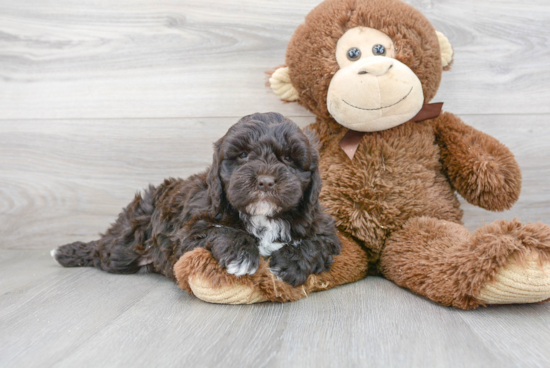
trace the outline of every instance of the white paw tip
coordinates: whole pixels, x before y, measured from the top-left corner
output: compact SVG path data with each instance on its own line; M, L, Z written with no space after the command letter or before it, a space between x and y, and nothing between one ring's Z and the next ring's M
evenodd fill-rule
M50 251L50 255L53 256L51 257L55 259L56 253L57 253L57 249L54 249Z
M249 274L253 274L257 271L258 267L256 267L252 269L251 266L252 266L250 262L246 261L241 263L235 262L228 264L226 268L227 272L234 275L238 277Z

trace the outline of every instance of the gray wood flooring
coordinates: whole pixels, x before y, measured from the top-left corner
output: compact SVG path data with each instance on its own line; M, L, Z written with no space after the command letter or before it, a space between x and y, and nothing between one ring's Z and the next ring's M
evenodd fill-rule
M283 63L286 44L296 26L319 1L155 0L0 0L0 367L180 367L356 367L550 367L550 304L491 307L467 312L441 307L375 276L289 304L265 304L249 306L218 306L201 302L159 275L111 275L92 269L64 269L51 261L49 250L68 241L94 239L141 188L170 176L186 176L204 169L211 162L211 143L242 115L258 111L280 111L303 126L313 121L312 115L295 104L282 104L264 85L264 71ZM550 222L550 5L547 0L516 1L410 0L450 39L457 53L452 71L445 73L436 101L445 101L445 109L461 116L468 123L498 138L513 150L524 172L523 193L513 210L494 214L464 203L465 222L470 231L497 218Z

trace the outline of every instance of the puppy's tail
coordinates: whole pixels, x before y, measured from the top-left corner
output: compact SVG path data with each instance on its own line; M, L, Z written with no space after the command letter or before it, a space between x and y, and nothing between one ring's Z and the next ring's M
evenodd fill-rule
M94 258L97 258L96 241L93 241L88 243L80 242L75 242L61 246L51 251L51 256L60 264L65 267L94 267Z

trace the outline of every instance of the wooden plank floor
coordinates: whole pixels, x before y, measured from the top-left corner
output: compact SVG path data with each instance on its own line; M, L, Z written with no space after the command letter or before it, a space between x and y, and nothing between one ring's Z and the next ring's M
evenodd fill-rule
M96 367L100 366L165 367L178 366L201 367L334 367L377 366L398 367L550 367L550 304L491 307L467 312L441 307L375 276L350 285L312 295L298 303L243 306L220 306L203 303L157 274L111 275L92 269L64 269L50 260L49 250L68 241L94 239L141 188L170 176L187 176L204 169L211 162L211 143L242 115L258 111L280 111L303 126L313 121L312 115L294 104L281 104L264 85L265 71L284 62L285 47L296 26L320 0L115 0L30 0L22 1L0 0L0 367ZM550 223L550 9L547 0L515 1L411 0L451 41L457 53L452 71L445 73L436 101L445 101L445 109L461 116L468 123L498 138L513 150L523 170L523 192L514 209L501 213L491 213L464 203L466 226L471 230L500 217Z

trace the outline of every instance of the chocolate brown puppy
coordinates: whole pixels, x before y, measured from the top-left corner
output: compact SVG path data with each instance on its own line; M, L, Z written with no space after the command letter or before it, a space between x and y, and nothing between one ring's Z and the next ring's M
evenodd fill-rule
M111 273L136 273L143 267L175 280L174 265L183 254L197 248L209 250L220 265L230 274L237 276L250 275L256 272L260 263L260 256L268 257L270 271L280 279L294 286L302 285L309 275L329 270L334 256L340 252L340 243L333 220L321 208L318 199L321 188L321 181L318 168L318 154L314 145L293 122L276 113L248 115L231 127L225 136L216 142L212 167L206 171L186 179L168 179L158 186L150 186L123 210L116 221L99 240L87 243L77 242L62 246L51 253L61 265L68 267L91 266Z

